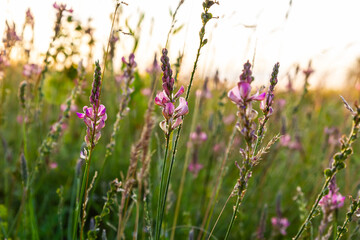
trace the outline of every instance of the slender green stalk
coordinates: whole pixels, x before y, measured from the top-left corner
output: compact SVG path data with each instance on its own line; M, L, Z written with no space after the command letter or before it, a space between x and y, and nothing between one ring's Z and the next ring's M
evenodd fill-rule
M74 205L77 198L79 194L80 190L80 179L75 170L75 174L74 178L75 180L72 187L71 194L70 205L70 209L74 209ZM70 239L71 239L71 226L73 226L74 214L73 210L69 212L68 223L68 229L67 238Z
M229 225L225 236L224 239L225 240L227 239L229 235L235 219L238 208L241 203L242 199L241 195L239 194L238 193L237 199L234 210L232 216L231 220Z
M170 134L170 130L166 137L166 143L162 169L159 194L158 202L156 227L155 228L155 238L156 240L160 239L161 229L162 222L162 218L163 214L160 212L163 211L163 208L162 208L164 199L166 199L166 195L164 198L163 193L163 188L165 176L163 175L165 174L166 162L169 148L170 138L171 132ZM163 199L161 197L163 196Z
M325 182L315 202L310 211L310 212L305 221L300 228L298 232L294 238L292 239L294 240L298 239L301 235L305 228L312 218L321 199L325 194L325 188L326 190L328 186L332 178L333 177L328 177Z
M215 183L215 187L213 190L212 195L208 204L203 221L201 227L201 228L208 229L212 216L215 204L214 204L217 200L219 192L221 185L221 180L224 173L225 167L226 162L227 162L230 152L232 146L234 141L235 135L237 131L236 125L235 125L231 134L222 163L221 164L220 170L218 176L218 177ZM198 236L198 240L200 240L202 236L201 232ZM205 239L205 234L204 237Z
M89 165L87 160L91 158L91 154L92 152L90 151L89 155L86 159L85 167L82 181L79 198L78 199L75 209L74 219L73 224L73 235L72 239L77 239L77 237L76 235L79 218L80 211L81 207L81 199L83 198L85 190L86 174L84 174L88 172Z
M83 207L82 217L81 221L80 240L82 240L83 235L83 231L86 219L86 205L85 203L88 196L88 192L87 190L88 186L88 182L90 169L91 158L93 149L93 147L91 147L89 152L89 156L87 160L87 167L85 172L84 170L84 178L86 173L86 181L85 186L83 189L84 183L82 185L80 200L81 200L81 196L84 195L84 198L82 203ZM95 131L93 133L92 139L94 139ZM95 114L95 118L94 122L96 122L96 116ZM85 195L84 193L85 190ZM84 181L84 179L82 180ZM80 207L81 209L81 206Z
M216 220L214 225L208 237L208 240L212 237L212 234L222 214L225 209L226 206L228 202L232 196L232 194L230 194L225 203L217 219Z
M212 14L208 12L209 8L215 3L213 2L211 3L207 0L205 0L203 4L204 12L202 15L203 26L202 27L199 34L200 36L200 43L197 51L196 58L194 64L186 94L185 100L188 101L189 96L197 66L197 65L200 55L201 48L207 43L207 39L204 39L205 31L205 26L208 21L212 18ZM167 195L169 184L171 177L172 170L175 160L176 153L177 149L177 146L181 131L182 127L182 123L178 129L175 139L173 147L171 162L170 163L168 176L165 191L164 199L160 216L161 221L162 221L163 214L165 206ZM158 240L160 236L156 234L155 240ZM162 222L158 225L161 227ZM157 229L157 234L159 231L159 229Z
M357 200L352 200L352 204L351 204L349 212L347 212L346 217L346 219L339 231L337 235L335 240L337 240L341 238L343 233L347 232L347 227L346 229L347 224L351 221L353 216L358 210L360 206L360 202L359 199L355 199ZM334 231L335 233L336 235L336 231Z
M180 208L180 205L182 197L185 180L186 175L189 161L190 157L190 152L191 148L187 148L183 168L182 174L180 182L179 190L177 195L177 199L174 216L171 234L170 240L173 240L175 235L176 226ZM196 121L198 116L200 99L200 96L197 96L195 104L194 112L190 129L190 133L194 132L195 130Z
M34 240L38 240L39 238L38 229L35 212L34 207L34 194L32 189L30 188L29 192L30 192L29 196L29 200L27 206L28 204L28 209L29 213L31 229L32 235L32 239Z
M326 177L326 180L321 191L318 196L310 212L305 221L301 226L298 232L293 240L299 239L304 230L307 225L311 220L316 209L321 199L325 194L325 190L326 190L331 180L336 174L340 170L346 167L345 163L344 163L347 158L353 153L351 146L353 142L357 139L360 125L360 109L358 105L355 105L357 111L354 111L346 101L342 98L343 101L346 108L352 113L353 117L352 129L348 137L343 136L341 140L341 150L333 156L333 160L332 167L325 170L324 173Z
M184 2L184 0L180 0L178 5L175 11L172 15L172 21L170 29L168 33L166 42L165 47L166 49L169 41L170 35L175 25L176 21L176 16L178 11L180 7Z

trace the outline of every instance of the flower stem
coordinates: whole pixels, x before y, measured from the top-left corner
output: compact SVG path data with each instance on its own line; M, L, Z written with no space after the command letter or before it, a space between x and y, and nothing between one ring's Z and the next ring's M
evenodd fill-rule
M163 162L162 171L161 175L160 188L158 202L157 213L157 217L155 233L155 238L156 240L160 239L161 228L162 222L163 213L160 212L164 210L162 207L162 202L166 202L166 195L164 196L162 196L165 176L163 175L165 174L166 162L169 148L170 138L171 133L169 132L166 137L166 144ZM162 198L162 197L163 197L163 201Z
M205 214L201 227L207 230L211 220L214 208L214 207L213 203L216 202L221 185L221 180L224 173L225 165L228 159L230 152L232 146L234 141L235 135L237 131L236 124L233 129L232 133L230 137L223 160L221 164L220 171L218 175L218 177L215 183L216 185L214 189L205 213ZM200 240L202 236L202 233L200 233L197 239ZM205 234L204 237L205 239Z
M176 226L180 208L181 200L183 192L184 185L190 157L190 152L191 148L188 147L186 152L181 179L180 182L179 190L177 195L177 199L174 216L170 240L173 240L175 235ZM199 107L200 99L200 97L197 97L196 99L194 112L190 129L190 133L195 131L195 124L197 119Z
M306 225L310 222L321 199L324 195L324 191L328 186L331 180L334 175L333 173L333 175L327 178L315 202L310 211L310 212L305 221L300 228L298 232L294 238L292 239L295 240L299 239L299 238L305 229Z
M90 151L89 154L88 158L86 160L84 172L82 182L80 193L75 209L75 212L73 226L73 238L71 239L76 239L76 235L78 223L79 213L80 215L81 203L81 199L83 198L85 190L86 174L88 172L89 166L89 160L91 157L92 151Z
M83 203L82 201L83 208L81 224L80 239L81 240L82 240L83 234L83 230L86 218L86 200L88 196L88 192L87 190L88 186L88 182L90 169L91 156L92 154L93 148L92 146L89 153L89 157L87 163L87 168L85 172L84 170L84 178L86 173L86 179L85 188L82 188L81 192L85 191L84 198ZM96 118L95 116L95 120L96 122ZM81 200L81 197L80 198ZM80 207L81 209L81 206Z
M350 219L348 217L345 222L343 224L337 235L336 239L334 240L337 240L341 238L342 234L346 228L346 226L348 223Z
M237 199L234 210L232 216L231 220L229 225L225 236L224 239L225 240L227 239L229 235L235 219L238 208L242 201L242 197L240 192L237 197Z

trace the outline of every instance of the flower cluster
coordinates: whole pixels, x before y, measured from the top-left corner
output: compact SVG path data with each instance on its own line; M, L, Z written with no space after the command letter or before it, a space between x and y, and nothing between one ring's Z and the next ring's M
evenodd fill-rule
M34 26L34 18L32 13L31 12L30 8L28 8L26 12L25 23L25 24L29 24L33 29Z
M256 137L256 125L254 121L258 114L252 107L252 102L257 101L261 101L265 99L266 93L260 93L258 92L251 96L251 83L254 79L252 76L251 65L248 60L244 65L243 73L240 76L240 80L237 85L228 92L228 96L232 102L233 102L237 105L239 110L238 115L240 122L239 130L243 134L248 145L250 145L255 141Z
M251 91L251 83L254 79L252 76L251 65L248 60L248 62L244 64L244 67L243 72L240 76L240 80L237 85L229 91L228 96L232 102L233 101L240 108L244 108L249 105L251 105L251 102L256 101L261 101L265 99L266 93L259 94L259 92L253 95L250 95Z
M122 57L122 62L125 66L126 67L123 73L123 74L115 76L115 78L116 82L120 83L121 82L125 82L125 85L127 85L127 87L133 82L134 78L135 66L136 68L137 64L135 61L135 56L132 52L129 56L129 60L127 62L125 58L126 57Z
M333 178L330 183L329 189L329 193L327 195L323 196L319 203L319 206L321 206L323 213L327 213L332 212L337 209L340 208L344 205L345 197L340 194L336 185L336 183L335 178Z
M184 93L184 88L182 85L176 94L173 94L174 88L174 84L175 80L172 76L172 71L170 65L169 59L167 56L168 51L164 48L162 51L162 55L161 60L162 64L161 68L163 72L163 76L162 79L163 83L162 85L163 91L157 94L155 98L155 104L161 106L163 110L162 111L165 120L160 123L161 129L167 134L168 134L182 123L182 116L186 115L189 110L187 101L182 97L179 96ZM175 104L178 98L179 100L179 105L175 108Z
M106 109L104 105L100 104L100 98L101 76L101 70L98 60L95 64L94 81L93 80L92 90L90 98L90 103L93 105L89 107L84 105L83 109L83 113L77 113L77 116L81 119L83 119L87 127L87 132L85 138L86 143L89 148L93 148L101 137L101 129L105 126L105 122L107 118Z
M57 38L60 32L61 26L61 21L64 12L73 13L73 9L68 9L66 8L66 4L60 4L60 5L55 2L53 5L53 6L57 11L56 17L56 21L54 29L55 34L53 39Z
M6 22L6 36L3 40L3 42L5 46L6 49L12 48L15 44L17 42L21 40L21 38L17 35L16 30L15 23L11 24L13 25L11 27L7 21Z
M60 12L66 12L73 13L73 9L69 8L71 9L67 9L66 7L66 4L60 4L60 5L55 2L53 5L53 7L59 11Z
M271 76L270 82L270 86L267 93L266 94L266 98L261 102L260 107L264 114L264 119L269 117L273 112L272 103L273 105L274 95L274 88L278 81L277 77L279 69L279 63L276 63L273 69Z
M273 227L283 235L286 235L286 230L287 228L290 224L287 218L274 217L270 219Z
M22 71L23 76L27 77L28 79L37 78L40 73L41 73L42 69L39 65L35 64L25 64L23 68L23 73Z
M197 126L196 131L191 133L190 135L191 143L192 143L194 148L193 151L192 160L188 167L188 170L196 177L198 173L203 167L203 165L199 163L198 162L198 155L200 147L200 145L206 141L207 139L207 135L206 133L201 131L201 125Z

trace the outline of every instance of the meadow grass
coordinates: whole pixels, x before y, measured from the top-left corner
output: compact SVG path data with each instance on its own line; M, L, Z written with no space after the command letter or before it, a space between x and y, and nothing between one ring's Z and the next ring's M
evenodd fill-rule
M184 52L176 59L170 59L171 40L183 27L177 25L177 15L184 1L180 1L169 19L170 29L164 29L165 44L161 50L154 49L155 60L147 71L136 66L143 58L135 52L144 39L140 28L145 14L139 13L138 24L127 31L113 30L129 24L120 22L120 14L126 10L127 3L115 3L109 34L109 38L102 62L94 62L91 51L94 42L88 42L90 52L83 56L75 50L81 46L76 44L69 49L66 45L71 36L64 33L77 31L82 37L91 34L89 26L72 20L74 12L62 4L54 4L54 35L47 51L38 65L29 62L33 44L27 44L9 23L0 50L0 136L1 140L0 185L0 239L233 239L356 239L360 237L358 216L360 155L357 137L360 121L358 104L351 104L360 98L353 86L336 91L312 89L308 84L313 72L311 61L307 67L295 69L294 81L301 81L303 89L276 89L275 85L286 80L279 64L263 67L269 70L266 89L251 87L253 70L249 61L239 70L240 82L219 81L219 75L200 77L196 72L202 52L207 51L207 34L209 25L218 20L209 12L214 8L222 8L218 2L205 0L198 21L202 23L192 71L186 74L179 71ZM133 39L133 44L121 57L115 54L121 36ZM28 10L26 20L31 29L37 24ZM122 68L116 69L113 63L116 58L122 58ZM20 59L12 59L11 52L15 49L22 54ZM64 61L59 61L57 56L66 52Z

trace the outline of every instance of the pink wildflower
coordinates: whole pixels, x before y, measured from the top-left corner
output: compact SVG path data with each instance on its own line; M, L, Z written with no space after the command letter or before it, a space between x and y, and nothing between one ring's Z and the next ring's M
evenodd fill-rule
M155 104L162 107L162 112L165 119L160 124L161 129L167 134L168 134L182 123L182 117L187 114L189 110L187 101L183 97L179 97L184 93L185 89L182 85L179 90L173 95L174 87L174 78L172 78L172 71L170 66L169 59L167 56L167 49L163 49L162 54L161 60L162 64L161 68L163 72L163 76L162 79L163 83L162 88L163 86L163 91L157 94L155 98ZM179 100L179 105L175 109L175 104L178 98Z
M287 218L273 217L272 219L271 217L271 222L273 227L281 233L279 234L286 235L286 230L287 228L290 224Z
M327 195L323 196L319 203L324 213L332 212L333 211L340 208L344 205L345 197L340 194L336 185L335 178L333 178L333 179L330 183L329 189L329 193Z
M105 127L105 122L107 118L106 109L104 105L100 104L100 98L101 76L101 70L98 60L95 64L95 68L94 79L91 92L90 101L92 105L91 107L85 106L83 108L83 113L77 113L77 116L81 119L83 119L87 127L87 133L86 131L85 141L89 148L93 148L101 137L101 129Z

